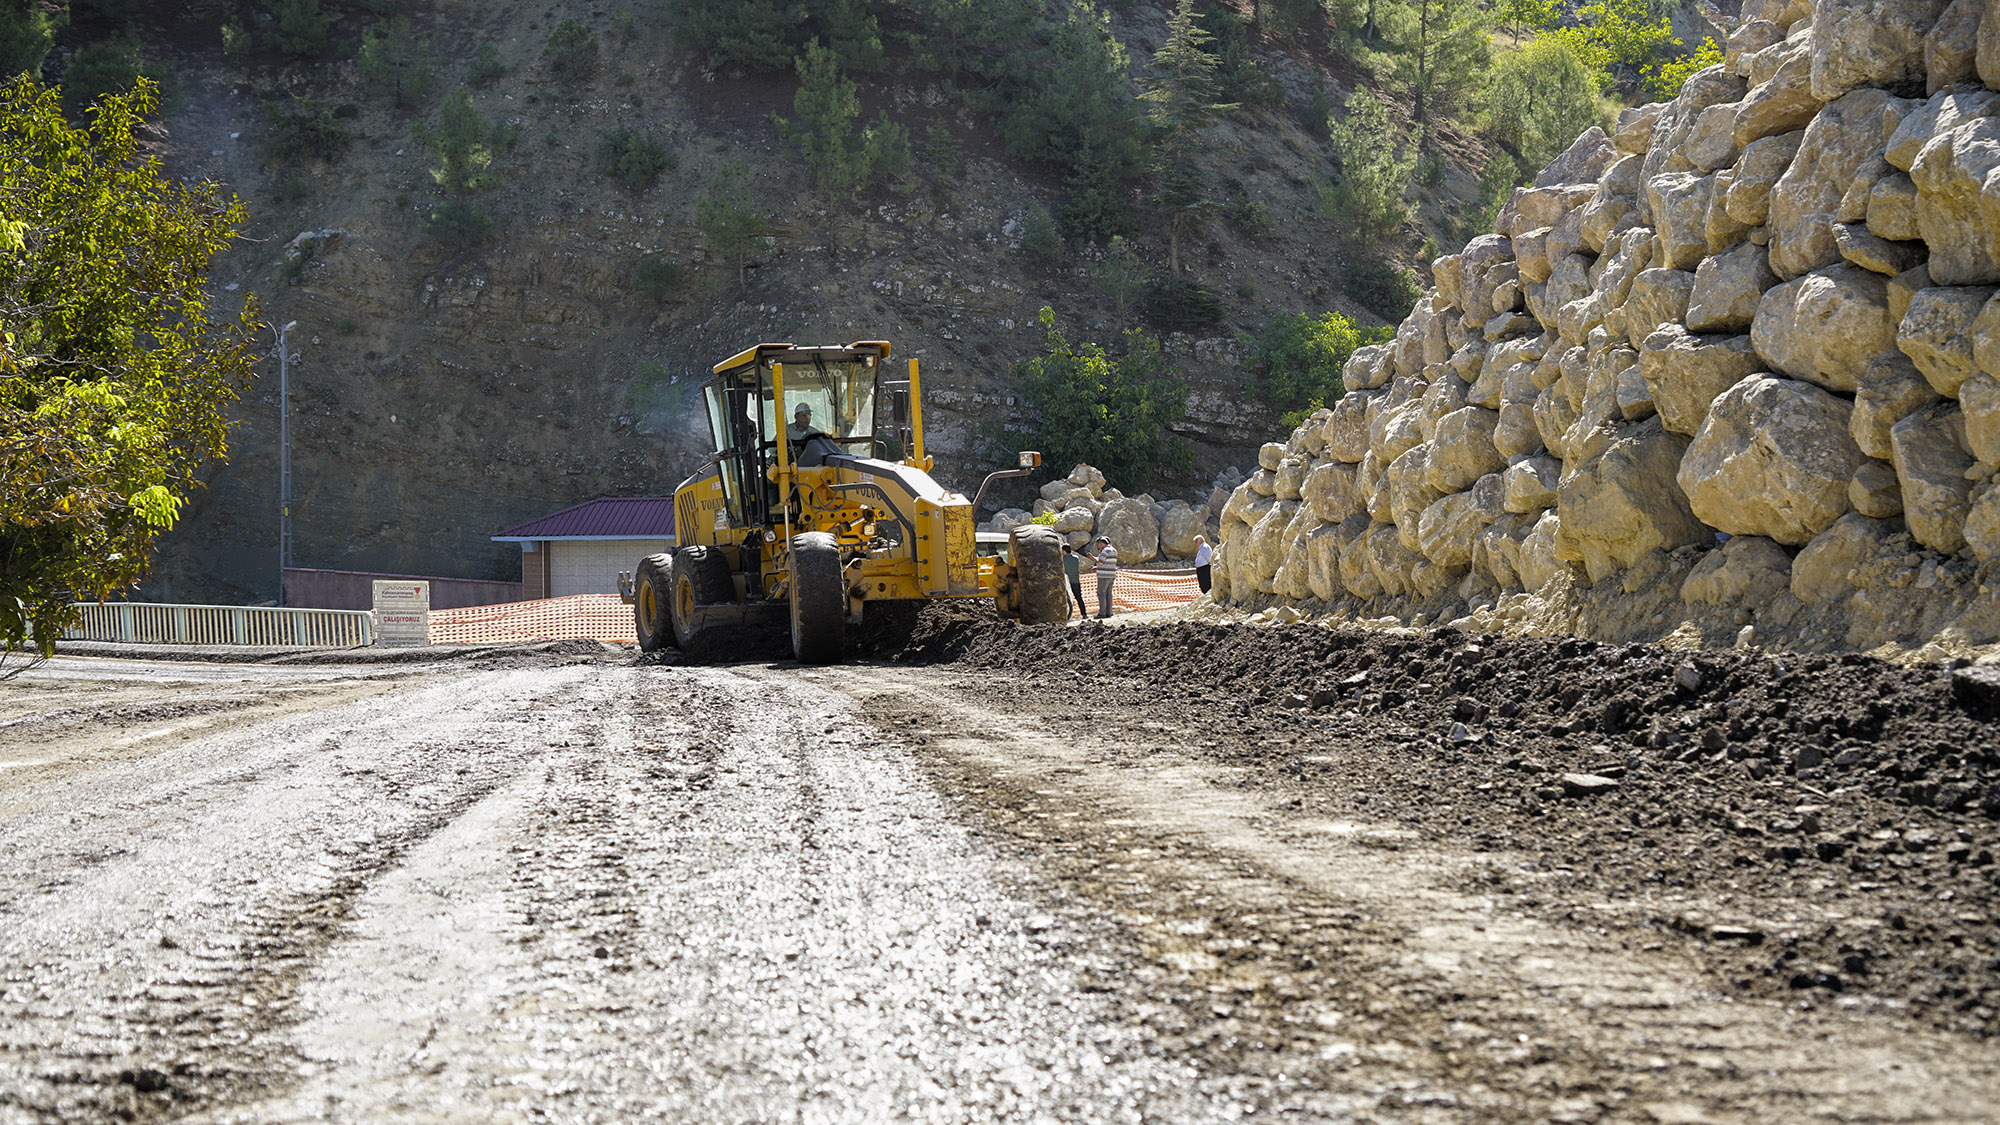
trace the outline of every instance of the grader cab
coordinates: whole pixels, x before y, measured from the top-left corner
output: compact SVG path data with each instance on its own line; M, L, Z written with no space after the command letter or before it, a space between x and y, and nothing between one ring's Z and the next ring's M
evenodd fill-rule
M1031 525L1012 532L1006 553L984 554L975 548L974 510L993 480L1028 473L1040 464L1039 453L1022 452L1015 466L989 474L973 500L940 486L929 474L934 462L924 452L918 365L910 359L904 379L891 378L889 342L862 341L842 346L760 344L716 365L702 391L715 454L674 492L678 548L640 560L629 587L641 649L688 648L749 620L788 618L795 657L804 664L838 660L849 622L857 622L870 602L992 597L999 614L1029 623L1061 622L1069 615L1057 534Z

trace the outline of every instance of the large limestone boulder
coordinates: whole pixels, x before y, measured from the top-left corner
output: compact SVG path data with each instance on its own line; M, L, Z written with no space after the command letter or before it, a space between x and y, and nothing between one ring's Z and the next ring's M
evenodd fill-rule
M1663 174L1691 171L1696 167L1686 156L1685 147L1704 111L1714 106L1743 100L1750 84L1718 64L1690 75L1678 96L1663 106L1650 138L1637 179L1640 183Z
M1778 284L1779 280L1768 268L1766 248L1745 241L1731 250L1702 259L1694 272L1694 281L1686 314L1687 329L1695 333L1738 333L1749 330L1765 292Z
M1382 592L1391 596L1400 596L1412 590L1412 573L1417 565L1426 561L1417 551L1403 542L1396 528L1379 526L1365 535L1363 555L1367 571Z
M1907 355L1939 394L1955 398L1961 385L1974 371L1974 322L1997 290L1986 286L1933 287L1918 290L1897 329L1896 346Z
M1848 482L1863 457L1848 432L1849 404L1802 381L1767 376L1745 379L1718 397L1678 468L1676 477L1694 512L1707 525L1735 535L1764 536L1787 545L1802 545L1849 510Z
M1707 218L1715 183L1714 176L1691 173L1669 173L1647 181L1645 188L1664 261L1660 265L1677 270L1692 269L1708 252L1706 233Z
M1857 386L1849 428L1857 447L1869 457L1885 461L1891 458L1891 429L1895 424L1916 411L1938 401L1939 396L1908 356L1896 351L1884 353L1871 362Z
M1367 452L1369 439L1368 403L1380 393L1349 390L1332 409L1332 417L1322 426L1325 439L1324 454L1345 463L1358 463Z
M1939 403L1913 413L1891 428L1892 457L1901 486L1905 521L1913 538L1922 544L1947 554L1966 549L1964 530L1972 484L1965 476L1974 463L1965 447L1964 416L1955 403Z
M1494 445L1494 434L1498 421L1498 412L1475 406L1466 406L1439 419L1427 463L1426 478L1431 487L1443 495L1461 491L1483 476L1505 467L1505 459Z
M1627 338L1635 347L1662 324L1683 322L1696 284L1696 274L1686 270L1653 268L1640 272L1633 281L1625 306L1628 325Z
M1853 594L1858 573L1882 556L1899 551L1904 544L1893 521L1873 519L1851 512L1814 538L1792 561L1790 590L1802 603L1812 606L1842 603Z
M1982 562L2000 556L2000 479L1989 479L1976 486L1971 495L1964 533L1970 553Z
M1307 550L1307 541L1312 531L1323 525L1307 506L1300 505L1283 534L1284 550L1283 560L1273 577L1273 592L1285 599L1302 600L1312 595L1310 583L1310 562Z
M1917 219L1919 231L1933 254L1927 264L1935 285L1993 284L2000 281L2000 198L1985 186L2000 172L2000 119L1982 116L1935 136L1926 142L1908 171L1917 189Z
M1558 500L1558 488L1562 474L1562 464L1552 457L1530 457L1509 466L1502 474L1503 508L1508 513L1530 515L1554 507Z
M1680 589L1683 601L1720 606L1737 605L1754 609L1763 607L1789 588L1792 559L1785 549L1771 539L1755 536L1735 536L1721 548L1710 552L1690 572Z
M1917 216L1917 190L1913 180L1905 173L1898 172L1878 179L1871 189L1865 219L1869 231L1884 239L1908 242L1922 238Z
M1088 507L1080 505L1061 510L1051 526L1056 532L1066 535L1073 532L1089 532L1094 529L1096 522L1096 514Z
M1259 469L1275 473L1281 466L1288 451L1283 443L1276 442L1266 442L1260 447L1258 455Z
M1889 315L1886 279L1844 262L1800 276L1770 289L1763 298L1751 328L1752 343L1773 369L1842 393L1853 393L1859 378L1874 357L1894 346L1895 326Z
M1657 418L1629 427L1592 459L1574 468L1559 485L1558 508L1560 534L1555 548L1562 559L1582 563L1594 582L1636 562L1651 551L1705 541L1711 533L1695 517L1674 475L1688 445L1685 438L1662 430Z
M1605 168L1619 155L1601 126L1593 126L1581 134L1572 145L1548 164L1535 178L1534 187L1546 188L1597 181Z
M1301 498L1300 489L1309 470L1308 462L1305 458L1295 455L1288 455L1281 462L1275 474L1274 484L1275 488L1274 495L1281 499L1295 500Z
M1978 461L1991 465L2000 465L2000 377L1981 371L1968 379L1959 387L1958 398L1965 420L1967 447Z
M1521 542L1520 550L1512 562L1523 589L1533 591L1540 590L1559 574L1566 570L1568 563L1558 555L1558 544L1562 537L1559 513L1555 510L1545 511Z
M1322 601L1329 601L1343 593L1344 588L1339 575L1339 564L1342 542L1340 527L1336 524L1321 523L1307 534L1301 542L1306 561L1306 578L1312 596Z
M1070 485L1086 489L1092 497L1101 496L1106 484L1106 478L1100 470L1087 464L1078 463L1066 479Z
M1469 566L1472 561L1473 545L1476 538L1493 520L1504 513L1497 508L1488 508L1482 505L1480 496L1473 490L1446 496L1428 506L1419 518L1418 527L1419 550L1429 560L1447 566Z
M1795 159L1806 132L1801 128L1755 141L1747 146L1734 168L1729 188L1725 196L1725 209L1730 218L1749 227L1761 227L1768 219L1770 193Z
M1388 513L1410 550L1417 550L1418 522L1424 509L1444 494L1428 483L1428 464L1432 447L1426 443L1406 451L1388 465L1386 495Z
M1560 381L1539 391L1533 407L1533 415L1537 433L1548 450L1560 458L1569 458L1567 435L1580 416Z
M1523 585L1519 570L1519 559L1523 542L1533 528L1533 517L1508 513L1486 527L1475 539L1471 566L1474 571L1488 577L1499 590L1519 589Z
M1949 86L1975 81L1978 77L1976 58L1980 21L1986 0L1951 0L1924 38L1924 59L1927 93L1934 94Z
M1354 597L1365 600L1381 595L1383 589L1368 565L1367 541L1375 526L1364 516L1356 516L1344 521L1340 528L1340 548L1338 570L1341 585Z
M1300 505L1298 501L1274 501L1249 534L1243 545L1244 550L1233 576L1233 580L1246 581L1249 587L1260 593L1275 593L1275 574L1285 560L1286 534ZM1121 549L1121 564L1125 560Z
M1902 514L1901 486L1892 464L1879 460L1871 459L1865 461L1857 468L1848 488L1849 501L1855 511L1865 516L1881 519L1896 517Z
M1858 89L1825 106L1806 129L1798 153L1770 194L1770 267L1780 279L1790 279L1841 260L1832 229L1842 199L1864 167L1881 156L1886 129L1901 121L1901 102L1879 89Z
M1425 440L1423 429L1423 405L1421 399L1409 399L1397 407L1386 409L1370 423L1369 449L1386 462L1392 462Z
M1650 391L1651 400L1666 429L1689 437L1698 431L1715 399L1739 381L1764 368L1749 336L1696 336L1677 325L1667 325L1646 338L1639 352L1638 368Z
M1158 557L1160 545L1160 527L1149 503L1137 497L1129 497L1110 501L1098 513L1096 530L1099 535L1108 536L1117 550L1120 564L1127 565L1149 562Z
M1907 172L1911 170L1924 147L1935 137L1945 134L1974 119L1991 116L2000 111L2000 93L1975 87L1935 93L1927 100L1912 107L1886 141L1883 158L1894 167Z
M1303 499L1322 520L1338 524L1356 511L1354 492L1357 469L1353 466L1338 462L1320 461L1308 474L1301 491Z
M1190 558L1196 551L1195 537L1204 534L1207 523L1206 509L1185 507L1169 509L1159 520L1159 538L1162 554L1171 558Z
M1831 101L1860 86L1897 87L1923 83L1926 77L1925 38L1944 10L1945 0L1816 0L1813 10L1812 93L1822 101Z
M1759 52L1759 61L1770 73L1755 75L1759 79L1739 104L1732 123L1733 139L1739 148L1747 148L1759 140L1807 126L1824 102L1811 91L1811 65L1809 44L1803 40L1793 42L1781 41Z

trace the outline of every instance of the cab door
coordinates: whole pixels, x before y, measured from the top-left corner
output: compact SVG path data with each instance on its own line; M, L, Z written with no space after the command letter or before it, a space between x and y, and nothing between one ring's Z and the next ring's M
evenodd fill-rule
M749 486L755 478L754 466L756 443L755 425L749 413L754 403L754 390L731 384L726 380L718 380L705 387L705 401L730 527L743 527L762 522L762 505L756 489Z

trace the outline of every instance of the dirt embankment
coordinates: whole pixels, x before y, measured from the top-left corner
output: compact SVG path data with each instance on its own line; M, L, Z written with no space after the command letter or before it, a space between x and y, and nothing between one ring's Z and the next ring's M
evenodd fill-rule
M1622 917L1671 941L1697 942L1718 973L1741 990L1886 1005L1946 1029L2000 1034L2000 919L1993 913L2000 847L2000 679L1988 669L1903 668L1868 657L1725 651L1684 652L1565 639L1472 637L1450 629L1389 634L1309 626L1270 628L1177 624L1153 628L1026 629L937 610L921 617L902 642L876 640L888 660L1003 670L1015 694L1047 695L1110 714L1141 703L1163 717L1213 734L1187 749L1251 771L1244 784L1286 784L1322 813L1393 820L1483 849L1533 857L1533 871L1488 871L1495 888L1517 891L1519 907L1598 925L1607 919L1581 904L1607 898L1630 907Z

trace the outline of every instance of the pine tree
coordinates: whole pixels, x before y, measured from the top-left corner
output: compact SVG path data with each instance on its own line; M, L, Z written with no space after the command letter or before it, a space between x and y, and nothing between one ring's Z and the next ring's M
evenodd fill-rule
M799 0L683 0L673 24L673 36L684 46L702 55L710 69L738 66L751 71L773 71L791 64L804 38L810 12Z
M1345 117L1331 127L1331 141L1341 161L1341 176L1333 184L1315 183L1313 192L1322 211L1342 226L1338 236L1355 245L1369 245L1392 237L1411 213L1403 194L1415 164L1414 157L1397 145L1384 105L1366 90L1359 90L1348 97Z
M1180 0L1170 21L1168 39L1152 59L1155 75L1142 81L1140 99L1155 130L1155 201L1168 213L1169 274L1178 275L1181 237L1198 230L1204 217L1217 206L1207 196L1205 160L1209 150L1203 135L1216 114L1235 106L1215 102L1217 58L1205 49L1212 37L1201 27L1193 11L1194 0Z
M768 211L757 197L751 184L751 170L745 162L734 161L722 168L711 182L708 191L696 200L696 218L712 252L720 259L734 262L741 289L747 292L746 260L765 233Z
M8 79L22 73L38 74L45 58L52 45L55 31L59 21L51 18L38 4L24 4L14 0L0 4L0 80Z
M1413 96L1415 122L1421 127L1440 117L1447 119L1465 102L1485 74L1490 63L1491 24L1476 0L1408 0L1384 26L1384 38L1390 50L1389 72L1392 81Z
M384 30L372 29L365 33L357 53L357 64L363 79L373 93L388 96L398 109L413 108L427 98L435 84L435 53L432 39L414 34L407 16L397 15Z

